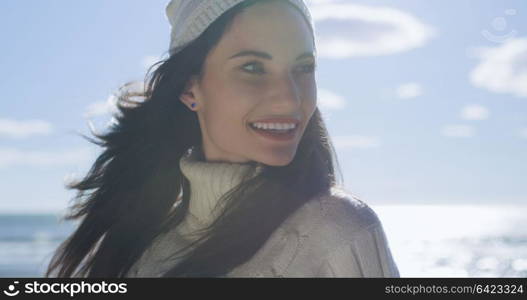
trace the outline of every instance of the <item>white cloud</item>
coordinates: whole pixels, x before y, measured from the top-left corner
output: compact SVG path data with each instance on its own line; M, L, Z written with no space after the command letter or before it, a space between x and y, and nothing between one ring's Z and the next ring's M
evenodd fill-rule
M320 109L327 110L336 110L344 108L346 106L346 102L344 98L344 97L326 89L318 89L317 94L318 100L317 105Z
M51 152L49 151L40 151L22 150L14 148L0 148L0 168L15 166L51 166L53 167L59 165L80 165L84 164L93 156L91 150L87 148L81 148L72 150Z
M152 55L148 56L146 56L142 59L141 64L143 67L147 69L151 67L154 63L156 63L161 60L159 57Z
M472 70L469 76L471 82L474 86L488 90L497 93L505 93L512 94L519 97L527 97L527 38L513 38L508 40L496 47L485 47L472 50L472 55L477 57L481 60L477 66Z
M396 90L397 97L404 99L409 99L417 97L421 95L422 95L423 91L422 86L417 83L413 82L409 82L411 83L406 83L399 86Z
M111 125L117 123L115 116L120 114L117 104L119 100L117 95L122 95L128 93L128 100L135 102L141 102L145 100L144 94L145 86L144 81L132 81L120 87L118 91L108 96L107 101L100 101L92 103L86 107L83 116L87 119L88 125L92 132L99 133ZM121 106L129 106L131 105L125 102L121 102Z
M488 119L489 114L489 110L485 107L480 105L473 104L475 105L468 105L463 108L461 112L461 118L467 120L483 120Z
M119 93L124 92L132 94L136 94L136 95L132 96L130 96L129 100L131 100L135 102L141 102L145 100L146 99L142 96L137 96L138 93L140 95L144 95L146 86L145 85L144 81L134 81L125 85L120 88ZM128 105L126 103L121 103L126 106Z
M317 38L317 48L319 57L333 58L337 59L351 57L388 55L403 52L423 46L433 37L437 34L437 30L423 23L419 19L407 12L393 8L380 6L370 6L341 2L317 0L309 2L310 10L315 23Z
M117 97L113 94L108 97L106 101L101 101L95 102L89 105L86 109L84 115L85 118L89 118L106 115L112 114L116 112L117 110Z
M336 148L343 149L361 148L362 149L371 148L375 148L380 147L381 143L378 137L369 136L353 135L346 136L333 136L333 142Z
M31 120L19 121L11 119L0 119L0 137L1 135L17 138L26 138L35 135L47 135L51 133L53 129L51 124L49 122L40 120Z
M441 133L443 136L450 137L470 137L474 136L475 132L473 127L472 126L464 125L446 125L441 129Z

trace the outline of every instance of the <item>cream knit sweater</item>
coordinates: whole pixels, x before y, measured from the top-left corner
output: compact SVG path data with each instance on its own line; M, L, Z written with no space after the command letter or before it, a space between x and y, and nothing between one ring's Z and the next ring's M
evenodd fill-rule
M250 260L231 271L226 277L400 277L398 268L393 258L381 223L377 215L367 204L337 189L333 189L329 195L312 199L298 209L273 233L263 246ZM191 240L193 231L209 224L214 219L221 208L213 209L219 197L240 182L245 171L257 174L259 168L248 164L219 162L207 162L200 160L196 153L181 157L180 166L183 174L190 182L192 191L189 206L189 213L182 224L165 234L158 237L131 268L126 277L159 277L178 262L174 260L164 260L175 250Z

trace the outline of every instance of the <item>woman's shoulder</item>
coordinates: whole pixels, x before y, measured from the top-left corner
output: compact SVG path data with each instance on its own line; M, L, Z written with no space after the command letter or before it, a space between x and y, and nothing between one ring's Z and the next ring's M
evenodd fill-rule
M329 222L348 233L363 230L371 227L380 225L380 220L374 209L364 201L356 195L350 193L339 187L334 187L329 195L318 198L324 210L324 221Z
M365 202L355 195L346 191L345 189L339 186L334 186L326 193L317 196L311 199L296 212L292 215L288 223L298 231L306 235L320 234L336 236L336 238L349 239L356 233L369 228L380 226L380 221L378 216L374 210Z
M297 249L291 252L289 265L283 273L293 276L304 276L301 274L311 274L322 277L326 274L335 277L364 277L391 276L396 274L396 268L387 243L381 223L377 214L365 201L339 187L334 187L328 193L315 197L307 202L290 217L284 228L288 236L292 236L290 249Z

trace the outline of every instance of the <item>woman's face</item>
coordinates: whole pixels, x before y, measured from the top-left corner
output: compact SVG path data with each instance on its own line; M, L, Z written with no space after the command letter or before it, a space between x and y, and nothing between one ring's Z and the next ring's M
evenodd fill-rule
M299 142L316 107L316 83L314 71L315 57L314 43L310 29L302 14L289 4L281 2L260 2L250 7L235 17L231 27L223 36L216 47L212 49L205 61L202 81L191 80L189 87L180 99L191 109L197 112L202 134L203 151L207 161L223 161L243 163L251 161L256 161L267 165L278 166L288 165L294 158ZM253 129L251 123L280 124L290 124L298 121L290 139L279 139L265 135L270 130ZM258 51L260 55L245 55L241 51ZM193 102L197 103L194 109L190 107Z

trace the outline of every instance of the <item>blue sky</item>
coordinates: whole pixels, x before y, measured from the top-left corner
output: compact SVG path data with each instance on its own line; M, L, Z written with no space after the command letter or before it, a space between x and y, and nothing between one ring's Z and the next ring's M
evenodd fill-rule
M527 2L520 0L497 1L485 0L462 1L416 0L381 1L311 0L309 4L315 19L319 52L317 77L320 104L335 143L347 189L371 204L413 203L418 204L474 204L527 203L526 164L527 158ZM0 67L0 86L3 92L0 104L0 212L62 211L75 193L64 188L64 178L84 175L100 150L75 133L89 134L88 119L101 130L111 117L113 93L128 80L143 80L148 65L165 56L169 40L169 27L164 14L165 0L67 1L63 0L33 1L5 0L0 2Z

